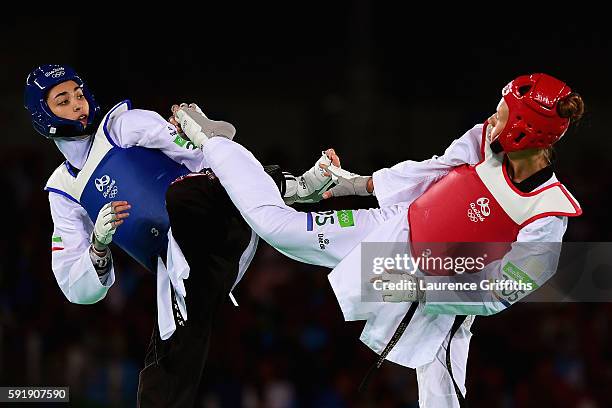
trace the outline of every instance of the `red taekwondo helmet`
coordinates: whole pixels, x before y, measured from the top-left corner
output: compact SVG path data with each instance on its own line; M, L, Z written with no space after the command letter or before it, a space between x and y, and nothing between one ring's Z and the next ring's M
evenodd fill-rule
M560 139L569 127L569 118L563 118L559 116L557 109L559 101L565 98L571 93L571 89L563 82L547 74L539 73L528 75L520 76L512 81L503 88L502 95L509 108L509 115L507 123L497 139L505 152L509 152L533 148L543 148L550 147Z

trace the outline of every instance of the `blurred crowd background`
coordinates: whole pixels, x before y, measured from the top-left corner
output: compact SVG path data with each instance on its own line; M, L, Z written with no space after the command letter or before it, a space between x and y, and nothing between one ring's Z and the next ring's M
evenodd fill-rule
M592 21L544 22L537 19L516 24L476 17L454 22L421 20L419 16L362 0L306 10L253 14L211 13L192 23L176 21L171 16L99 17L99 21L75 16L18 17L0 22L0 122L4 134L0 146L0 184L2 188L2 242L0 246L0 385L41 385L70 386L71 406L100 407L134 406L138 377L155 318L155 278L115 248L117 282L103 301L91 306L70 305L57 286L51 269L49 245L52 228L44 183L63 158L53 144L35 133L23 108L22 91L27 72L43 63L69 63L83 75L100 103L107 109L120 100L131 99L135 108L155 110L168 117L173 102L197 102L211 117L231 121L238 129L237 139L265 163L278 164L294 173L309 168L324 147L335 147L346 168L364 175L406 159L421 160L443 152L450 142L494 112L503 86L521 73L546 72L565 80L584 97L588 111L583 121L558 144L556 173L582 204L584 216L570 221L565 241L610 241L609 201L612 190L609 119L612 36L607 28ZM327 270L293 262L262 243L253 264L235 292L240 308L225 304L217 322L199 405L203 407L417 407L417 389L414 371L386 362L364 395L355 391L375 356L358 339L363 323L345 323L327 281ZM475 320L468 367L468 398L472 407L612 407L612 354L611 303L567 304L519 304L498 315ZM365 208L377 205L374 199L346 199L315 208Z

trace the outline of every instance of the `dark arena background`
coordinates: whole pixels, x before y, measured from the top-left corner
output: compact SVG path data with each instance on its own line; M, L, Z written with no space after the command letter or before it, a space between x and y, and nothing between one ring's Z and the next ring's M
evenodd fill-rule
M172 103L197 102L210 117L231 121L238 129L236 140L249 148L263 163L274 163L296 173L310 168L323 148L334 147L346 168L363 175L408 159L423 160L442 153L451 141L495 112L502 87L516 75L544 71L565 81L584 98L587 110L582 122L558 144L555 171L582 204L584 216L571 220L564 241L610 241L612 174L610 116L611 109L612 37L608 24L532 15L518 26L497 15L458 17L460 21L429 20L414 11L396 10L363 0L314 8L240 13L180 10L181 15L82 17L76 16L12 17L0 23L0 119L3 134L0 150L0 169L3 234L0 249L0 386L70 386L70 407L135 407L138 377L156 317L155 278L120 251L113 248L117 280L105 299L90 307L68 303L52 275L49 245L52 229L47 195L42 189L50 173L64 159L53 143L35 134L23 105L23 87L28 71L43 63L69 63L85 78L104 110L127 98L138 108L153 110L168 117ZM228 407L418 407L415 371L386 361L363 395L356 388L376 355L358 340L363 322L345 323L327 279L328 270L291 261L261 241L255 260L234 292L240 306L236 309L228 299L216 321L209 359L197 407ZM612 406L612 305L608 303L520 304L499 314L475 319L467 375L468 400L471 407L568 407L591 408ZM366 208L378 206L373 198L345 198L307 208Z

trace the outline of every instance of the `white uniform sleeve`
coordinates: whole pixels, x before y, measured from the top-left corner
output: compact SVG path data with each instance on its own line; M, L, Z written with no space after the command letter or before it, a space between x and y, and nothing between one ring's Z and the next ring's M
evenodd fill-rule
M528 295L540 287L554 275L557 269L561 248L562 239L567 227L568 217L549 216L537 220L529 224L520 230L516 242L512 244L511 250L500 260L495 261L486 266L479 274L489 279L521 281L532 285L532 290L497 290L488 292L482 302L472 302L468 303L456 302L437 302L435 298L426 298L425 312L435 314L476 315L491 315L500 312Z
M157 113L152 111L135 109L124 112L116 117L110 127L110 136L117 145L124 148L135 146L161 150L164 154L176 162L185 165L190 171L197 172L205 167L203 152L190 141L181 137L173 126Z
M422 161L416 161L408 160L400 163L390 168L386 168L376 171L373 175L374 191L380 206L384 207L402 203L409 203L413 201L425 192L431 184L449 172L455 167L465 164L477 164L480 160L480 154L483 124L473 127L462 136L451 143L442 156L434 156L430 159Z
M93 225L86 212L81 206L58 194L49 193L50 208L54 226L52 241L52 268L56 279L63 293L70 302L80 304L91 304L103 299L115 280L114 268L112 264L105 276L99 277L92 263L89 252L90 241Z

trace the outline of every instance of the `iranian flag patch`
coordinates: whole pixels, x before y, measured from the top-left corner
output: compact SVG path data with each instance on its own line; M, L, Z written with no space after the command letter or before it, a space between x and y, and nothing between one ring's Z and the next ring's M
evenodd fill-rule
M63 241L62 243L62 238L59 236L53 236L52 238L51 249L52 253L54 251L63 250L64 248Z

